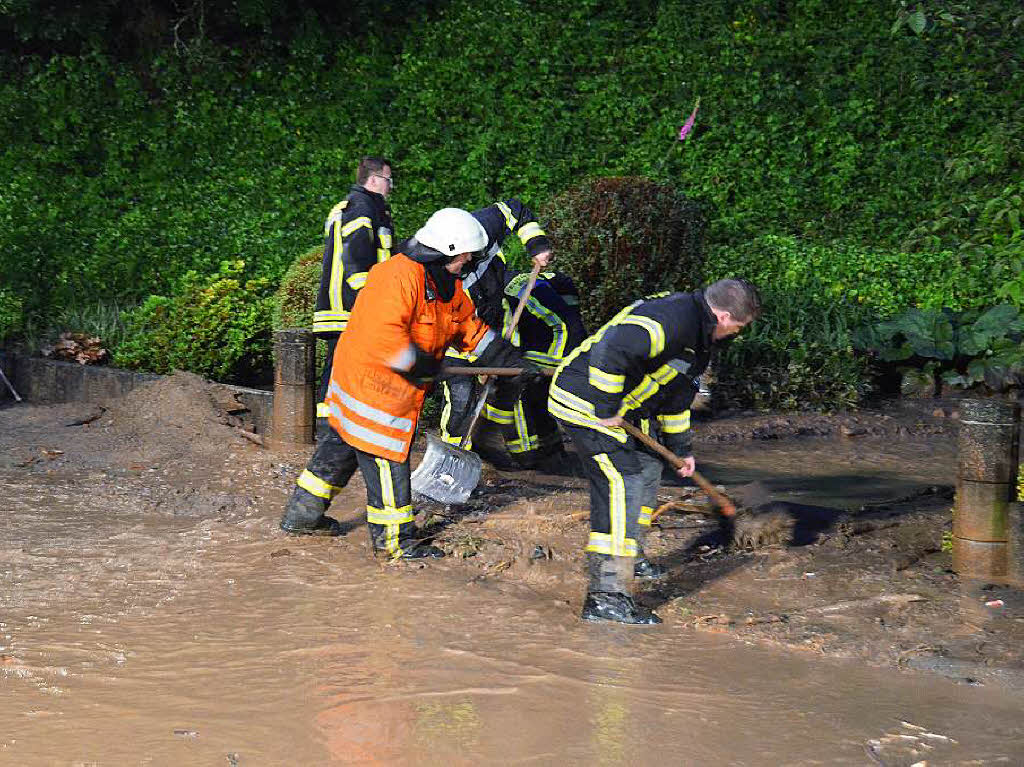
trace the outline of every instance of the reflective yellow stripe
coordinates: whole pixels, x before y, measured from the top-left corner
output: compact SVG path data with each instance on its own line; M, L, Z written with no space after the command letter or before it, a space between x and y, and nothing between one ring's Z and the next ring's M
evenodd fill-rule
M335 332L339 333L343 332L347 327L347 320L345 321L319 322L314 322L313 331L319 333Z
M650 506L642 506L638 521L639 524L643 526L651 526L653 510Z
M511 425L513 422L513 412L508 410L503 410L489 404L485 406L485 415L487 419L495 423L506 425Z
M298 486L315 496L327 500L332 499L340 490L340 488L335 487L325 482L317 477L308 470L304 470L300 475L296 482Z
M386 460L378 457L374 459L378 469L379 481L382 499L385 508L393 508L395 504L394 490L390 470L390 466Z
M325 222L324 233L325 238L330 233L330 229L334 224L339 223L344 211L348 204L348 200L343 200L332 208Z
M343 306L342 293L342 283L344 271L343 258L343 245L340 222L333 227L331 271L328 287L328 300L333 311L341 311Z
M593 409L591 405L589 414L581 412L576 408L565 404L560 398L566 396L579 399L552 384L549 391L548 408L552 416L568 423L592 429L611 437L622 443L627 442L628 437L623 429L605 427L599 423L593 413Z
M533 448L537 446L537 438L530 435L528 424L526 420L522 399L516 401L514 408L514 415L516 431L518 439L518 452L522 452Z
M517 221L510 208L504 202L498 201L496 205L503 215L506 221L507 226L510 231L514 231Z
M316 406L316 418L325 418L329 416L329 407L326 402L319 402Z
M659 415L658 419L662 432L666 434L681 433L690 429L691 425L691 415L689 409L682 413L671 415Z
M609 498L608 502L610 522L612 556L636 556L635 541L632 554L627 553L626 540L626 504L624 480L621 474L615 467L606 453L601 453L592 457L607 479L609 484Z
M377 248L377 262L380 263L386 261L390 258L391 254L389 249L385 248Z
M414 517L412 504L401 507L391 507L379 508L367 505L367 520L369 523L386 525L397 525L413 521Z
M591 385L600 390L610 393L618 393L623 390L625 381L625 375L608 373L593 366L589 366L588 371L588 380Z
M341 227L341 235L343 238L349 236L357 230L364 227L372 231L372 224L370 218L365 216L362 216L354 219Z
M644 328L650 336L651 342L651 348L649 354L649 358L654 358L664 350L665 344L664 328L654 319L643 316L630 314L622 319L618 324L632 324Z
M364 271L359 273L353 274L346 278L347 284L354 290L360 290L365 284L369 273Z
M591 532L590 534L586 551L604 554L614 556L623 556L636 557L638 550L635 539L625 537L617 547L612 536L604 533Z
M545 234L537 222L530 222L523 225L520 229L518 233L520 240L524 245L530 240L538 236L544 236Z
M314 311L314 322L335 321L347 321L351 315L351 312L340 309L327 309Z

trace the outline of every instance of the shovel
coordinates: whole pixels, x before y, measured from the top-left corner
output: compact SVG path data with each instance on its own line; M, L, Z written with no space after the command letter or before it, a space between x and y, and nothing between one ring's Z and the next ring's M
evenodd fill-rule
M720 514L732 521L731 532L733 545L739 549L750 550L778 543L786 543L792 538L794 527L794 517L788 512L786 504L775 502L762 483L754 482L736 489L735 494L740 500L744 513L737 515L737 508L733 501L714 487L700 472L694 471L691 478L709 497L717 507ZM681 459L655 440L630 423L624 422L622 428L633 437L666 460L675 469L681 468L683 463ZM658 517L657 511L652 517L652 521Z
M624 421L622 427L625 431L641 443L658 454L675 469L681 469L684 464L683 460L648 435L632 424ZM694 471L691 476L694 481L709 497L724 517L733 517L736 513L736 507L730 499L718 490L698 471Z
M422 461L411 475L412 492L445 504L465 503L479 482L482 468L481 457L466 448L496 380L495 376L487 376L480 395L476 402L468 425L458 446L448 444L435 435L427 434L428 444ZM535 263L504 337L507 341L512 335L539 275L541 268L540 263ZM480 373L484 369L476 369L474 373Z

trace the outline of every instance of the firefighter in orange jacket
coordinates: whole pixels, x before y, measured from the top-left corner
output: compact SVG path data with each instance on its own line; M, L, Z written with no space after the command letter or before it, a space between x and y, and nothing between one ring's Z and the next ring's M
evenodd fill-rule
M487 365L523 367L523 379L540 380L540 370L478 318L459 278L487 246L487 233L469 212L453 207L437 211L394 257L373 267L355 304L346 330L338 341L326 399L331 432L320 440L286 507L280 528L295 534L339 535L340 525L324 513L332 500L359 467L367 487L367 519L374 549L397 558L440 557L444 552L418 539L411 502L409 453L421 407L449 344L471 354Z

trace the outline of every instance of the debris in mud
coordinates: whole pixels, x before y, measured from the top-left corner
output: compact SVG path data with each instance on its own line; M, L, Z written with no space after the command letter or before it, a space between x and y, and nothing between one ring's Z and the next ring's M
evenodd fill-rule
M95 406L93 412L83 417L64 424L67 427L74 427L87 425L99 419L106 412L107 408L102 406Z
M91 364L101 364L107 362L110 356L108 350L104 348L102 340L98 337L82 333L70 332L65 332L60 334L56 344L41 349L43 356L66 361L76 362L82 365Z
M177 728L172 731L175 736L187 738L198 738L200 733L196 730L190 729L183 729Z

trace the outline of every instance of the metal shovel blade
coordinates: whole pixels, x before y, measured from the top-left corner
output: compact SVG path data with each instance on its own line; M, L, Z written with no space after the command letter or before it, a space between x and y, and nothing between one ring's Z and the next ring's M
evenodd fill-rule
M433 434L427 434L428 446L421 463L411 474L411 485L413 493L427 497L444 504L459 504L467 501L480 480L482 465L481 458L473 452L448 444Z

